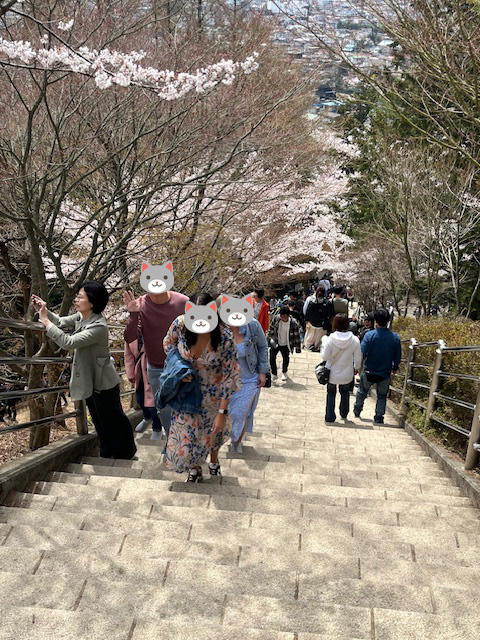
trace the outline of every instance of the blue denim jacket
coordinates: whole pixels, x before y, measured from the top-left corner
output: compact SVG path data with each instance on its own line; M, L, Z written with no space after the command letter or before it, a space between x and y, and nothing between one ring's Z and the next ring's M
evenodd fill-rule
M401 358L401 343L399 335L388 329L378 327L374 330L368 331L361 343L361 348L364 358L364 369L368 371L385 377L390 376L393 370L397 370L399 366Z
M168 405L175 411L196 414L200 413L202 401L202 395L200 387L198 372L191 364L182 358L177 348L173 348L169 352L165 362L164 368L159 380L160 382L160 387L155 396L155 406L161 409ZM181 382L183 378L190 374L194 379L190 382Z
M268 347L265 335L261 325L255 318L249 324L239 327L239 333L244 336L245 355L247 364L252 374L256 372L259 373L266 373L269 371L268 356Z

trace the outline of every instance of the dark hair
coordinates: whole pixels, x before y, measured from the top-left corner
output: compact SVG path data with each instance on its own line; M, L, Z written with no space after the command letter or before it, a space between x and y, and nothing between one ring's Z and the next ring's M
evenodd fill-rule
M290 316L290 310L287 306L283 305L282 305L280 309L279 315L286 315Z
M92 304L92 309L93 313L102 313L107 305L109 298L109 293L103 284L95 281L86 281L80 285L78 290L84 290L90 303Z
M196 305L205 306L212 302L213 298L209 293L197 292L190 297L190 302ZM212 347L216 352L221 340L221 335L220 322L210 333L210 338ZM189 349L196 344L198 335L194 332L190 331L185 325L186 342Z
M374 321L375 321L374 314L372 311L365 316L364 321L367 320L373 325Z
M325 287L322 285L318 285L316 288L316 293L321 295L323 298L325 295Z
M377 309L374 313L374 319L379 326L383 328L387 327L388 323L390 319L390 315L388 311L383 308L379 308L381 309Z
M342 313L340 314L336 314L333 320L333 326L332 324L333 331L337 331L344 332L349 330L350 326L350 322L347 315Z
M342 286L335 286L333 289L334 293L337 294L342 294L344 289L344 287Z
M265 289L254 289L254 291L257 295L259 298L263 299L265 291L263 290Z
M296 291L290 291L288 295L291 297L299 298L298 297L298 295Z

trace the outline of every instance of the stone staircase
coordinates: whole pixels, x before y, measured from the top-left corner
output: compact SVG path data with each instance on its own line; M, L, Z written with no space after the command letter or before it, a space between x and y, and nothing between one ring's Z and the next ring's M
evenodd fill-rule
M479 513L410 438L389 419L383 428L372 427L373 403L368 399L363 417L350 424L324 425L324 388L318 385L312 372L319 355L304 353L292 357L291 380L263 391L257 412L255 432L245 443L243 456L221 451L223 476L197 485L184 484L184 477L166 471L161 462L161 443L149 441L149 433L138 437L138 462L83 458L31 484L24 493L12 492L0 512L0 639L181 640L461 640L479 637L480 529Z

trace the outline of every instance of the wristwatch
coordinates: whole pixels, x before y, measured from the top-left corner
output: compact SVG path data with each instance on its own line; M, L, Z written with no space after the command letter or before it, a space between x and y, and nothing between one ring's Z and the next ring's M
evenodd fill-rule
M228 415L228 409L219 409L218 412L219 413L224 415Z

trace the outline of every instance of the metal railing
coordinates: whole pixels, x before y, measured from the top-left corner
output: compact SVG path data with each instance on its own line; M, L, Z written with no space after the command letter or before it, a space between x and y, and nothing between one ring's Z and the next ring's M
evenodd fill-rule
M480 345L474 345L455 347L448 347L443 340L419 343L414 338L401 342L408 345L407 358L402 361L406 364L402 389L391 385L389 390L401 396L400 406L404 413L406 405L413 405L420 408L424 413L424 425L428 426L432 421L468 438L468 446L464 466L465 470L471 470L477 465L480 451L480 376L475 375L443 370L445 362L445 355L449 353L454 354L470 352L480 352ZM472 382L477 384L477 390L475 402L470 402L441 393L442 378L453 378L460 380ZM438 401L471 411L473 415L470 429L449 421L443 416L436 412ZM435 347L435 360L430 364L416 362L418 350ZM431 372L431 378L429 383L417 381L414 376L416 369ZM428 399L424 402L408 393L409 389L419 389L428 392Z
M86 405L85 400L74 401L75 410L44 417L0 428L0 434L18 431L33 427L38 427L72 418L76 418L76 429L78 435L88 435L88 427ZM0 365L10 365L14 364L25 365L46 365L72 363L73 356L43 356L39 357L7 356L1 356ZM59 394L69 390L69 385L59 385L52 387L41 387L30 389L4 391L0 392L0 403L5 400L36 397L54 393ZM0 318L0 327L22 330L46 331L43 323L25 321L6 318ZM132 396L132 407L134 403L135 389L131 389L120 393L121 397ZM119 324L111 324L108 329L118 329L123 331L125 327ZM110 349L110 354L124 354L124 349ZM118 371L119 375L125 375L125 369Z

